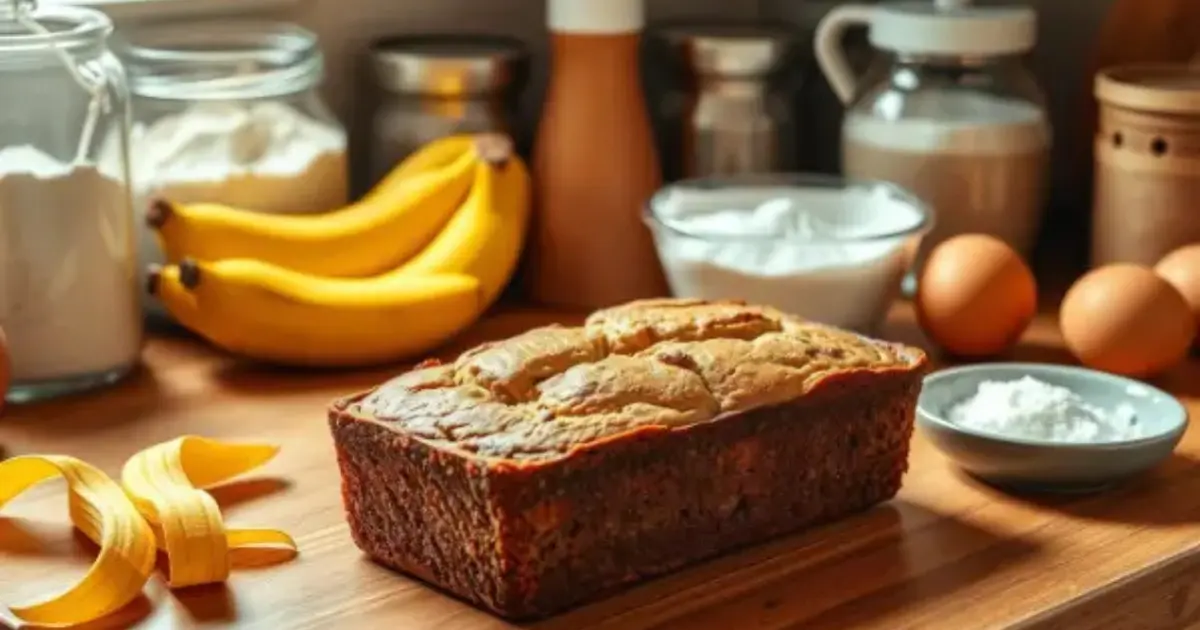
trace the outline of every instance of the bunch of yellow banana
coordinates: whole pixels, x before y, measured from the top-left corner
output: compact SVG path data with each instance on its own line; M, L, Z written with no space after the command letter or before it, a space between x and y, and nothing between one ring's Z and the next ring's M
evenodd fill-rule
M155 231L170 264L150 272L148 289L180 323L219 346L236 353L277 363L320 366L355 366L407 359L435 348L474 322L499 295L517 266L531 209L529 171L506 137L483 135L436 139L400 164L359 202L324 215L270 215L219 205L157 202L146 217Z

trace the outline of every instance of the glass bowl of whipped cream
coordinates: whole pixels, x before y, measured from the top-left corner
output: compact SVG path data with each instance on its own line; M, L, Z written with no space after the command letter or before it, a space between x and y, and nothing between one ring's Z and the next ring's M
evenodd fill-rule
M905 190L887 183L818 175L750 174L680 180L661 189L648 202L643 216L651 231L670 287L675 296L709 299L737 299L768 305L804 318L867 334L874 333L901 292L901 283L934 219L933 210Z

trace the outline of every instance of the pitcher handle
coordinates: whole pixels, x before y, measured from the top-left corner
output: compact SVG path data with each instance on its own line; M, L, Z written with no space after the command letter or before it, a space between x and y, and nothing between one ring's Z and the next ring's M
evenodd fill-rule
M814 53L819 66L834 92L844 105L848 105L855 94L857 80L846 58L843 46L843 39L846 31L853 26L870 26L876 7L869 5L848 4L835 7L819 22L814 39Z

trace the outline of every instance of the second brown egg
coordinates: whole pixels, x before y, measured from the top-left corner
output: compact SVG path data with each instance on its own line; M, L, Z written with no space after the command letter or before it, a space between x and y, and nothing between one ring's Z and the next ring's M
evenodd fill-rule
M1149 268L1131 264L1113 264L1093 270L1077 280L1065 296L1060 313L1060 325L1067 346L1082 363L1092 368L1134 377L1152 376L1172 367L1184 358L1196 333L1195 321L1188 305L1179 291Z

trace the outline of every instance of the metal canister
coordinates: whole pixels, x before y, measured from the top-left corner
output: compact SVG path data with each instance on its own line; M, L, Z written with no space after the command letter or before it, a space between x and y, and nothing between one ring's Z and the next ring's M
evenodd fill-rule
M798 140L794 114L801 67L799 39L789 26L764 23L665 24L654 29L654 37L668 53L672 93L665 96L657 113L664 174L668 180L691 177L794 170L798 165Z
M369 133L365 155L370 183L377 182L399 162L429 141L457 133L500 132L512 134L517 99L528 74L528 50L520 40L498 35L436 34L392 37L376 41L371 47L369 56L372 91Z

